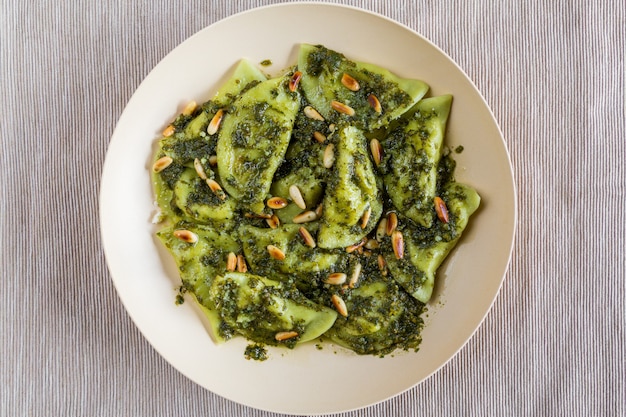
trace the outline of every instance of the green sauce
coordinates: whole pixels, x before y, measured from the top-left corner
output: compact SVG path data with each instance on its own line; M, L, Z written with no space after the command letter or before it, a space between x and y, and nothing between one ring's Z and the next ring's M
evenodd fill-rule
M320 46L306 46L301 51L299 66L281 77L266 80L260 71L243 67L219 95L173 121L174 135L161 139L154 160L169 156L173 162L153 175L156 196L166 222L157 235L175 258L183 282L174 301L182 305L186 291L190 291L209 319L214 336L221 341L242 335L252 342L245 348L245 359L263 361L268 359L267 345L294 348L300 343L317 339L316 349L323 349L319 336L361 354L385 356L397 350L418 350L425 312L437 267L458 240L480 198L472 189L454 183L455 162L442 142L452 96L422 98L428 88L421 81L401 79L377 66L350 61L342 54ZM405 256L397 259L390 234L378 231L378 223L392 212L398 217L397 229L405 238ZM328 96L350 104L356 114L348 115L321 108ZM449 222L438 221L433 196L441 196L449 206ZM359 80L360 89L352 92L340 83L344 72ZM383 152L381 161L374 160L369 140L379 138ZM219 109L226 111L217 132L206 131ZM304 73L300 86L293 91L288 86L296 68ZM297 215L322 209L310 223L296 223ZM284 198L288 205L275 210L266 204L271 197ZM307 208L297 206L290 187L296 184ZM367 100L372 93L381 101L382 111L378 114ZM324 119L311 118L303 109L316 106ZM345 283L328 282L330 274L345 273ZM333 164L329 167L324 160L329 145L333 150ZM189 242L175 235L182 230L193 234ZM300 228L304 227L315 245L308 244ZM283 258L271 254L269 247L278 248ZM345 314L334 297L340 297L347 310ZM266 59L260 65L272 65ZM453 150L460 154L462 145Z
M244 354L246 359L250 360L250 359L258 361L264 361L268 359L268 354L267 350L263 345L259 344L251 344L246 347Z

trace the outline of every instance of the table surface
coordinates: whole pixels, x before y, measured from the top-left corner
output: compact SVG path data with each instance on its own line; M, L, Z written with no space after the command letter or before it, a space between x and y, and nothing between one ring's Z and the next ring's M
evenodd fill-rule
M341 415L365 416L578 415L626 415L626 171L625 55L626 2L489 1L355 0L339 2L378 12L423 34L457 62L484 95L501 127L512 160L518 191L518 229L510 268L491 312L469 343L435 375L405 393L377 405ZM108 0L43 4L25 1L3 0L0 17L0 90L3 97L0 148L0 308L2 320L0 326L0 415L98 416L276 415L236 404L212 394L185 378L162 359L140 334L121 305L106 266L99 234L98 197L103 161L116 122L137 85L166 54L193 33L229 15L275 1L147 1L129 2Z

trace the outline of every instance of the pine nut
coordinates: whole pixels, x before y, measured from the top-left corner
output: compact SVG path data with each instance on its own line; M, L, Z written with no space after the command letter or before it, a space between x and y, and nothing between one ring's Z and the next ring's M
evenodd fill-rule
M357 263L354 268L353 272L349 281L349 288L354 288L359 280L362 268L362 267L361 263Z
M379 268L381 272L382 275L385 276L387 275L387 264L382 254L380 254L377 259Z
M187 243L196 243L198 240L198 236L194 233L188 230L177 230L173 232L173 235L179 239Z
M316 243L310 232L303 226L299 228L299 234L302 238L305 244L306 245L312 248L316 248Z
M346 251L347 253L351 253L360 249L364 245L367 243L367 237L363 237L358 243L346 247Z
M377 97L373 94L369 94L367 98L368 102L375 112L380 113L382 112L382 107L380 102Z
M266 222L271 229L275 229L279 227L280 225L280 220L277 215L272 215L270 218L266 219Z
M237 262L237 257L234 252L229 252L227 259L227 264L226 269L231 272L236 270Z
M377 241L381 242L384 238L386 234L387 224L387 220L386 218L382 218L379 223L376 232L376 237Z
M334 285L340 285L346 282L347 277L345 273L333 273L329 275L328 276L324 282L327 284Z
M404 256L404 241L403 236L401 232L397 230L395 230L392 234L391 238L393 250L396 257L396 259L402 259Z
M370 219L372 210L371 207L368 207L366 211L363 214L361 218L361 222L360 225L362 229L365 229L367 227L369 220Z
M211 120L207 128L207 133L210 135L214 135L218 130L224 115L224 113L223 109L219 109L215 114Z
M321 218L322 217L323 209L323 204L321 203L316 207L315 212L316 216L317 214L317 218Z
M190 101L185 107L182 112L182 114L186 115L190 115L194 112L197 107L197 103L194 101Z
M341 82L345 87L354 92L358 91L360 88L358 81L348 74L344 73L341 78Z
M285 253L277 247L273 245L267 245L267 250L270 256L275 259L283 261L286 257Z
M285 199L281 197L273 197L269 199L268 199L266 204L269 208L276 209L280 209L285 207L288 205L288 201Z
M165 137L169 137L173 135L175 131L175 127L171 124L170 124L163 130L162 135Z
M311 119L316 120L322 121L326 120L324 118L317 110L310 106L306 106L303 110L305 116Z
M338 112L350 116L354 116L355 112L353 108L343 103L334 100L332 101L331 102L331 107Z
M317 214L313 211L306 211L294 217L292 221L297 224L305 223L313 221L317 219Z
M323 157L323 163L324 167L328 169L332 168L333 165L335 161L334 149L334 145L331 143L332 144L328 144L324 152Z
M237 271L243 273L247 272L248 271L247 264L246 264L244 256L240 254L240 255L237 256Z
M279 332L275 334L275 340L278 341L283 341L297 337L299 335L297 332L293 331L287 331L283 332Z
M153 164L153 171L156 173L163 171L166 168L173 163L173 159L169 156L165 156L160 158Z
M225 200L226 196L226 195L221 186L215 180L211 179L207 179L206 182L209 187L214 194L221 200Z
M434 198L434 203L436 212L439 219L441 221L444 223L448 223L449 221L449 214L445 202L438 196Z
M194 161L194 167L198 175L202 180L206 180L207 178L207 176L201 162L198 158L195 158Z
M346 305L344 301L339 295L335 294L333 294L331 298L331 301L338 312L341 316L347 317L348 313Z
M379 248L379 242L375 239L369 239L365 245L363 246L367 249L373 250Z
M302 209L306 209L306 204L301 192L297 185L291 185L289 189L289 193L292 200L298 207Z
M294 93L297 89L300 81L302 77L302 72L300 71L296 71L292 76L290 79L289 84L289 90Z
M396 213L392 212L391 212L387 214L386 231L387 236L391 236L393 232L397 227L398 223L398 219Z
M382 160L383 152L382 147L380 143L377 139L372 139L370 142L370 148L373 159L377 167L378 166L379 166Z
M326 140L326 136L320 132L319 131L315 131L313 134L314 139L319 143L324 143Z

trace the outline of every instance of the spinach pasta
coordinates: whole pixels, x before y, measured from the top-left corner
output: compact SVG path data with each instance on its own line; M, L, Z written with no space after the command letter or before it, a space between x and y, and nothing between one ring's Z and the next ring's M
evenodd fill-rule
M457 243L481 200L474 188L454 181L454 163L443 141L453 100L451 95L427 97L429 86L422 81L402 78L376 65L354 61L321 45L302 44L297 64L280 76L269 78L248 60L242 60L214 97L199 106L191 102L162 133L154 158L152 178L160 214L157 235L176 261L182 282L181 293L189 293L209 319L214 339L221 342L240 335L259 345L277 345L290 347L322 337L361 354L385 355L397 349L417 349L421 339L422 315L432 295L437 269Z

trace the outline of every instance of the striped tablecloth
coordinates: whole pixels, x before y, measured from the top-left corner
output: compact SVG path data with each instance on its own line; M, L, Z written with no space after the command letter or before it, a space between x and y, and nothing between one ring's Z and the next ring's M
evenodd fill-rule
M344 416L541 416L552 415L609 416L626 415L626 139L625 88L626 2L548 1L354 0L340 2L380 13L423 34L456 61L483 93L502 129L512 159L518 191L519 223L510 269L494 307L474 337L447 365L420 385L388 401ZM128 2L111 0L50 3L2 0L0 12L0 86L2 117L0 124L0 353L0 416L269 416L273 414L232 403L192 383L165 362L143 338L122 307L107 270L100 239L98 216L99 181L107 148L116 122L130 97L147 73L171 50L195 32L234 13L275 2L266 0L173 2L160 0Z

